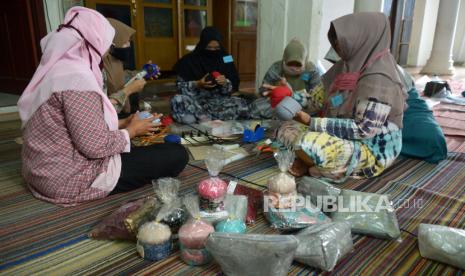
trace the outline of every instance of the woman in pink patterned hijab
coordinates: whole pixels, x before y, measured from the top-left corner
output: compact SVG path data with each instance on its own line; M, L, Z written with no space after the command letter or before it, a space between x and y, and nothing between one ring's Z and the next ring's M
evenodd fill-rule
M43 54L40 64L18 103L19 111L22 122L24 141L22 155L23 166L22 174L34 196L53 203L68 206L104 197L113 192L121 192L138 188L156 178L164 176L175 176L182 171L187 162L187 153L182 146L175 144L157 145L140 149L130 147L130 139L153 130L151 119L141 121L136 115L125 125L119 124L115 109L103 91L101 66L103 57L111 45L115 31L106 18L96 11L81 7L76 7L69 10L64 19L65 23L42 39L41 46Z

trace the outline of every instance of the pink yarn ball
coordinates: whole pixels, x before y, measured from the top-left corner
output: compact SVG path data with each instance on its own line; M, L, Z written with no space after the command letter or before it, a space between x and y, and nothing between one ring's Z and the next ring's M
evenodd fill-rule
M228 185L226 182L221 179L217 177L213 177L201 181L198 187L198 190L200 197L212 200L224 197L226 193Z
M205 247L205 244L209 234L215 231L213 226L210 224L201 220L191 220L182 226L179 230L178 234L180 243L187 248L192 249L200 249Z

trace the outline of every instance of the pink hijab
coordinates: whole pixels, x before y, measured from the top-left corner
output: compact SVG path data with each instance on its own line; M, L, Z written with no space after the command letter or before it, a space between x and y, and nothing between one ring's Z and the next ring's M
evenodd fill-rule
M116 111L102 89L103 85L102 73L99 67L103 55L109 48L112 42L115 31L106 18L94 10L82 7L74 7L67 12L64 22L80 31L68 27L64 27L50 33L41 40L42 58L39 66L18 102L19 111L22 122L22 127L26 126L29 120L40 106L49 99L54 92L67 91L75 91L98 92L102 98L105 121L110 130L118 130L118 119Z

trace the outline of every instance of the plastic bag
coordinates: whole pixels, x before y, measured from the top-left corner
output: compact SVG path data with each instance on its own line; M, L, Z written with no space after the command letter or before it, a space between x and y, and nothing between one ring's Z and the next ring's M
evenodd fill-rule
M210 260L209 256L199 258L199 255L205 255L203 251L198 254L194 254L191 252L182 252L191 249L199 250L204 249L207 238L210 233L214 232L214 227L209 223L200 218L199 200L197 196L185 196L184 203L191 217L179 230L178 234L181 251L181 257L187 264L194 265L200 265L204 264ZM188 258L192 256L192 260ZM208 255L208 252L205 253Z
M147 260L156 261L166 258L170 255L172 247L172 242L171 238L172 234L169 226L161 222L161 220L173 211L176 206L172 204L176 201L172 201L167 204L163 205L158 213L155 221L144 223L139 229L137 237L137 243L136 248L141 257Z
M297 188L298 192L306 196L309 196L312 203L317 206L322 208L324 212L327 210L333 209L335 206L331 204L326 204L328 201L323 200L323 197L330 197L334 198L336 204L337 199L341 192L341 189L337 188L334 186L320 179L312 177L306 177L301 178L298 184Z
M282 150L274 154L274 156L278 163L278 166L281 172L278 174L272 177L268 180L268 189L270 193L274 193L283 195L295 193L296 189L296 185L295 178L289 174L287 172L291 166L295 158L294 152L289 150Z
M181 226L187 219L187 211L183 207L181 199L178 197L178 193L180 185L181 184L179 180L174 178L161 178L156 181L157 182L153 181L154 189L157 197L164 205L169 204L171 207L171 212L165 215L161 222L166 224L170 227L175 239L178 231Z
M465 230L445 226L426 224L419 224L418 238L420 253L422 257L431 259L451 265L465 270Z
M225 152L219 149L213 148L208 151L205 161L210 177L201 181L198 186L198 191L200 198L200 203L201 217L213 222L227 218L227 213L224 209L224 198L226 194L228 185L225 181L218 177L219 174L224 165L225 157Z
M151 221L156 219L156 216L161 206L160 202L154 197L148 197L142 206L127 216L124 222L128 231L130 231L134 236L137 235L139 227L143 225L146 222Z
M246 219L245 219L247 224L251 224L255 223L257 213L262 210L263 206L263 192L258 190L254 189L238 184L235 189L234 191L234 195L243 195L247 196L247 200L248 202Z
M319 224L323 224L331 222L331 219L324 214L321 210L314 206L309 203L307 203L308 206L295 206L288 209L280 209L270 208L264 211L265 216L270 223L272 228L278 229L283 231L287 231L296 230L308 227L312 225Z
M325 271L332 271L339 260L353 250L353 243L351 233L351 225L347 222L331 222L333 223L311 226L302 230L295 235L300 242L295 255L295 260L304 264L321 269Z
M378 238L391 239L397 239L400 235L400 231L395 211L390 201L388 195L361 192L350 190L341 190L342 202L337 203L339 208L336 212L331 213L333 221L347 221L351 223L351 228L353 233L370 235ZM341 210L341 205L345 209Z
M142 198L136 200L125 203L116 210L106 217L91 230L88 235L90 238L97 239L107 239L112 240L116 239L129 240L136 240L135 235L126 228L124 221L127 217L130 214L142 206L146 200L146 198Z
M208 237L206 248L212 254L217 263L221 266L222 271L227 275L265 275L270 276L279 275L287 275L299 242L293 235L267 235L249 234L219 233L215 232Z
M217 232L238 233L245 233L246 229L245 218L247 214L247 197L243 196L227 195L225 202L225 207L228 213L228 218L218 223L215 228Z

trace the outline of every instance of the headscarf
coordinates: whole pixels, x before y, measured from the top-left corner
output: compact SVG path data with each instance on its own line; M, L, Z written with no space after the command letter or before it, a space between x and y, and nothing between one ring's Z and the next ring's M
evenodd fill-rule
M335 63L322 78L323 83L327 92L325 116L332 117L353 118L355 107L358 101L366 100L373 98L391 106L391 111L388 118L402 128L402 116L405 105L406 94L401 81L396 70L396 63L393 56L389 53L390 39L390 27L388 19L383 13L371 12L364 12L347 15L339 18L331 22L337 37L337 41L341 52L341 60ZM336 107L331 106L330 98L338 92L344 95L344 103ZM333 46L335 41L330 41Z
M117 92L124 87L125 81L124 65L122 61L113 56L109 52L104 58L104 68L106 72L107 80L107 94L111 95ZM109 22L115 30L115 35L113 39L113 43L115 47L120 48L134 36L135 30L118 20L111 18L107 18ZM128 113L130 112L130 108L129 101L126 101L123 110Z
M187 81L199 80L207 74L217 70L232 82L233 90L237 91L239 87L239 77L235 66L233 62L225 62L222 58L228 55L221 43L222 37L216 28L212 27L206 27L201 31L200 39L193 52L190 53L181 58L175 65L173 69L182 78ZM212 51L206 50L207 45L214 40L220 42L220 51Z
M307 69L314 67L311 63L307 62L307 51L305 47L299 39L295 38L289 42L284 51L283 56L282 62L283 74L287 81L295 91L301 90L305 88L305 81L301 79L301 74ZM287 62L295 61L300 63L302 67L298 68L287 66Z
M102 56L109 48L113 40L114 30L106 18L94 10L82 7L73 7L67 13L64 20L65 24L60 25L59 29L50 33L41 40L42 57L40 64L18 102L19 113L24 127L35 112L43 103L47 101L54 92L69 91L98 92L102 97L104 118L110 130L118 130L118 117L112 104L102 90L103 86L102 74L99 64L102 60Z

